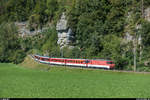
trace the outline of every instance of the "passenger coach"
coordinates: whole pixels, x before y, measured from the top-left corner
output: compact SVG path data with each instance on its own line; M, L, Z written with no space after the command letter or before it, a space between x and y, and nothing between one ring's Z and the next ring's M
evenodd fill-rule
M35 60L36 60L42 63L52 64L61 65L75 66L78 67L76 66L81 67L98 68L113 69L115 66L115 64L110 60L94 59L96 60L92 59L75 59L61 58L52 58L44 56L34 55Z

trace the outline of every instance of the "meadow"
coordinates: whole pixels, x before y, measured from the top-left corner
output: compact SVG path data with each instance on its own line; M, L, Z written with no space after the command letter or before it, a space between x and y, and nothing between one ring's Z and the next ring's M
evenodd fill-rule
M40 64L36 64L41 67L33 68L29 68L19 65L4 63L0 63L0 98L150 98L150 74L133 73L121 72L115 72L96 69L90 69L72 68L61 66L53 66ZM49 68L49 70L46 69Z

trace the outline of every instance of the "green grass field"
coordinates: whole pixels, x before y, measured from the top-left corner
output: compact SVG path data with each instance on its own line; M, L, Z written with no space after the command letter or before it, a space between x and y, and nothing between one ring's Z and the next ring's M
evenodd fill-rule
M150 74L124 73L126 72L116 72L101 70L95 69L97 70L89 69L70 68L68 67L54 67L56 66L51 67L49 71L45 70L48 65L44 65L38 64L39 68L34 68L34 69L23 67L19 65L0 63L0 98L32 98L150 98ZM44 68L42 70L41 67L42 67Z

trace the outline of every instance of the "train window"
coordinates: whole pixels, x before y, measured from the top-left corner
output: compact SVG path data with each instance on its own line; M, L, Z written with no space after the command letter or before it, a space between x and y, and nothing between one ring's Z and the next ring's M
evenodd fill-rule
M51 61L55 62L56 60L57 59L52 59Z
M64 62L64 60L56 60L59 62Z
M40 57L36 56L35 57L35 58L40 59Z
M80 63L80 61L77 61L77 63Z
M85 63L89 63L91 61L87 60L86 59Z
M107 60L107 64L113 64L113 62L111 61L108 62Z
M71 63L75 62L73 60L68 60L67 62Z
M75 63L79 63L79 61L75 60Z
M47 58L42 58L43 61L49 61L49 59Z
M72 61L68 60L67 60L68 63Z

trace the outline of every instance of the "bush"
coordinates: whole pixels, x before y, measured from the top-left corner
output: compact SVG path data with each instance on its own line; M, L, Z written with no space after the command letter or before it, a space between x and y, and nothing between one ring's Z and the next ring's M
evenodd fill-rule
M41 51L37 49L32 49L30 50L26 53L30 55L31 54L37 54L42 55L42 51Z
M2 25L1 23L0 30L0 53L1 59L0 57L0 62L8 62L19 63L24 60L25 54L23 50L22 50L20 42L18 36L19 35L16 27L13 23L3 23Z
M145 71L143 72L150 72L150 68L149 67L141 66L137 68L137 71L141 72Z

